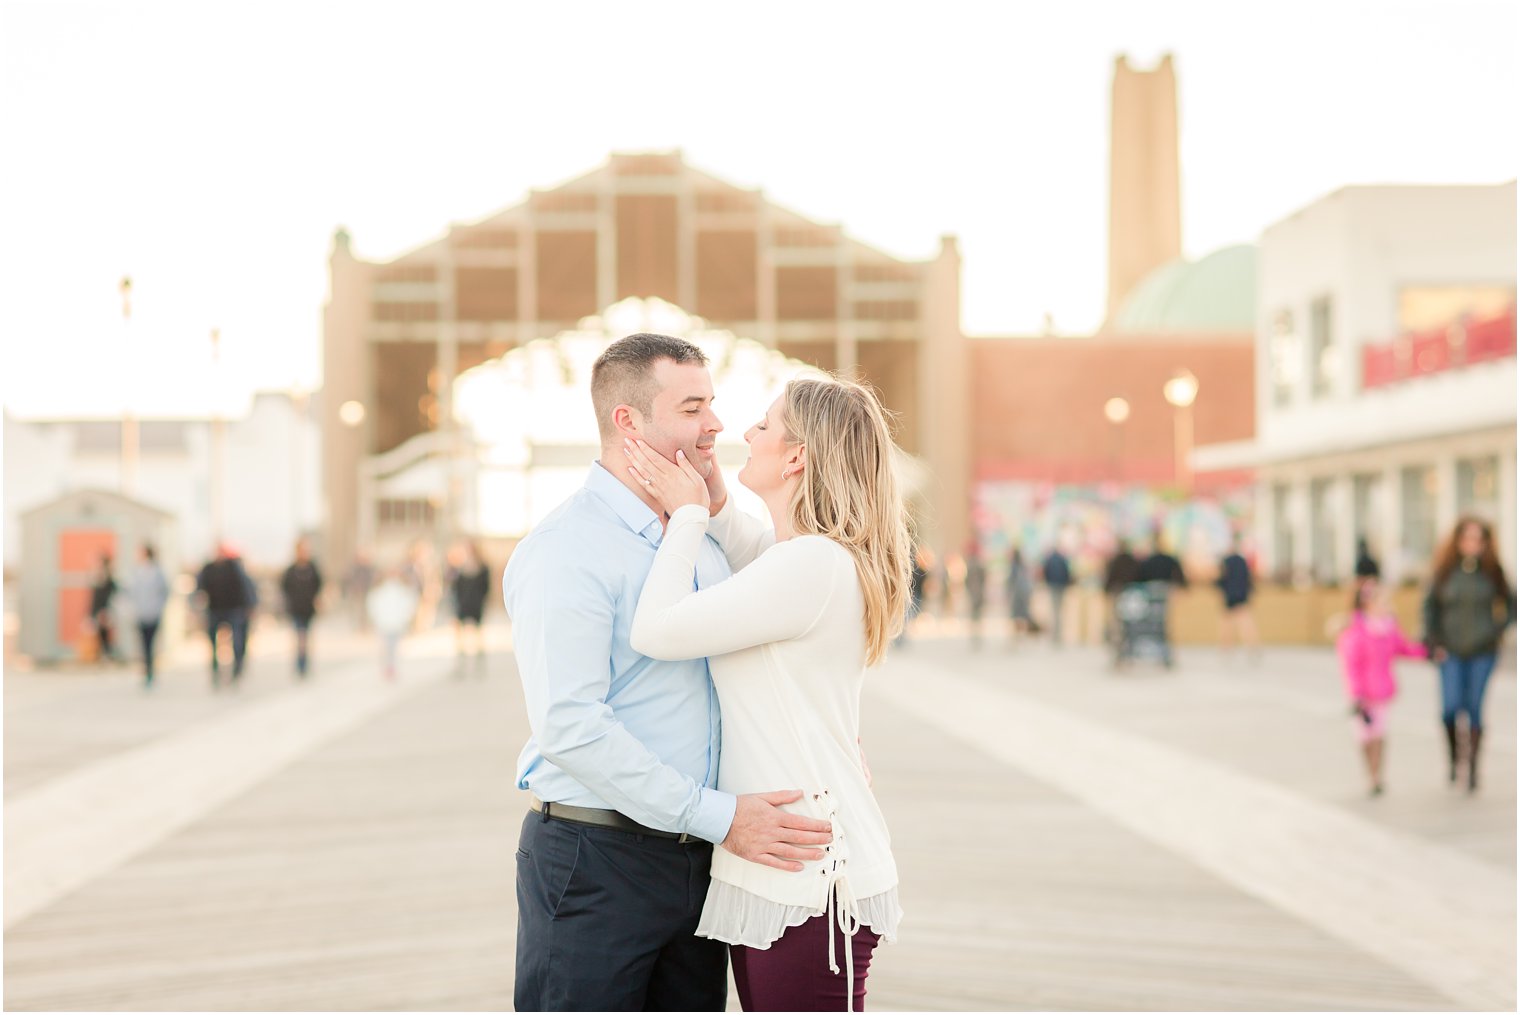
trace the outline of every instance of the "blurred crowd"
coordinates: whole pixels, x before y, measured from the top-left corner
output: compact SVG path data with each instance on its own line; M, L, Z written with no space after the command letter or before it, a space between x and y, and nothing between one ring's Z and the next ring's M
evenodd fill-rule
M383 676L395 680L401 643L410 634L434 629L444 607L455 630L456 674L485 674L485 644L480 630L497 576L473 540L460 540L451 545L441 562L429 542L416 540L398 562L378 568L364 551L339 582L329 582L314 558L308 539L297 540L290 563L276 573L255 577L234 542L222 541L194 575L187 605L192 625L208 642L210 687L215 691L239 687L248 662L255 629L273 624L288 624L293 636L292 674L298 680L307 680L313 672L313 627L319 615L331 614L353 630L372 636L378 646ZM119 576L112 557L101 556L90 593L88 639L83 655L125 665L130 654L141 658L144 688L154 688L159 654L159 634L176 585L159 564L155 547L145 542L138 547L135 561ZM122 613L131 616L133 631L117 630ZM133 653L122 639L134 638Z

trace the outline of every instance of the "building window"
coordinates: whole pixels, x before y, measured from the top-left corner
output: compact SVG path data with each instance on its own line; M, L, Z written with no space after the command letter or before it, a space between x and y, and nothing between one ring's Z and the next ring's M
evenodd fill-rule
M82 421L74 424L75 445L74 449L76 453L97 453L120 454L122 447L122 428L120 422L110 421Z
M1327 478L1310 481L1311 530L1311 572L1317 584L1328 585L1336 584L1340 577L1338 565L1335 531L1336 514L1333 502L1333 481Z
M1498 474L1499 464L1497 455L1491 455L1457 461L1457 473L1456 502L1459 515L1475 515L1492 524L1498 521L1499 507Z
M1281 310L1273 316L1269 341L1269 364L1272 392L1272 403L1276 406L1285 406L1291 403L1300 377L1302 357L1301 341L1296 331L1293 313L1289 310Z
M1328 295L1312 301L1310 316L1311 365L1313 372L1312 396L1317 399L1334 396L1338 369L1338 353L1335 345L1333 329L1332 300Z
M1293 566L1293 534L1290 514L1291 488L1286 484L1275 484L1272 490L1272 517L1273 531L1272 536L1274 577L1281 583L1288 584L1292 582Z
M381 526L395 528L424 528L433 526L435 518L435 509L431 501L424 498L414 498L400 499L379 499L376 503L377 520Z
M1418 570L1428 564L1434 553L1436 541L1436 509L1437 475L1434 466L1414 466L1404 468L1401 472L1402 531L1401 544L1407 564Z

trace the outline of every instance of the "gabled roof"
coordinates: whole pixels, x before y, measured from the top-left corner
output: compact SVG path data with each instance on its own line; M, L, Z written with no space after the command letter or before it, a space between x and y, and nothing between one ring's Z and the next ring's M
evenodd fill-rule
M615 172L614 167L620 160L665 158L679 161L686 177L692 180L698 191L741 194L767 206L778 219L794 226L803 226L838 232L860 260L906 264L922 263L897 257L843 234L843 227L838 223L820 222L766 198L761 190L741 187L687 163L680 149L663 151L631 152L613 152L602 165L547 189L532 189L528 198L473 221L451 224L450 231L512 226L531 201L549 195L600 190L604 177ZM412 249L385 263L391 264L435 260L449 238L447 234Z

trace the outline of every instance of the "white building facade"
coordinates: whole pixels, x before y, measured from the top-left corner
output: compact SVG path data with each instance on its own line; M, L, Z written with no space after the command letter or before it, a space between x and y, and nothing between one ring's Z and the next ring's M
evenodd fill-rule
M1359 186L1342 189L1267 229L1262 237L1257 322L1257 428L1253 442L1200 448L1193 455L1195 469L1252 468L1257 478L1256 532L1262 573L1296 582L1336 583L1351 575L1358 539L1366 539L1388 578L1414 581L1428 573L1432 555L1460 516L1472 513L1494 524L1502 561L1513 575L1516 561L1516 186L1512 182L1494 186Z
M291 558L295 538L318 530L321 518L320 417L311 397L268 391L255 395L246 408L225 418L147 418L139 421L139 458L131 497L174 515L179 544L170 556L191 569L209 557L218 536L218 514L221 534L239 548L251 567L262 570L285 566ZM7 413L4 422L4 561L7 572L22 566L21 513L79 489L120 490L122 470L121 420L96 418L18 418Z

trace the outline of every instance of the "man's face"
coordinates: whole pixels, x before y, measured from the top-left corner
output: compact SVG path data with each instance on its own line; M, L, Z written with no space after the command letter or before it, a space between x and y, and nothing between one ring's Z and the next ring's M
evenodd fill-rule
M655 362L652 373L656 386L649 416L640 420L644 440L658 453L674 463L677 450L684 451L687 458L703 477L710 475L715 465L715 437L724 428L712 408L714 393L707 367L694 363L680 364L666 358Z

